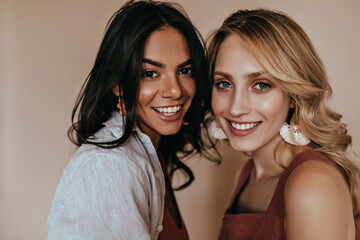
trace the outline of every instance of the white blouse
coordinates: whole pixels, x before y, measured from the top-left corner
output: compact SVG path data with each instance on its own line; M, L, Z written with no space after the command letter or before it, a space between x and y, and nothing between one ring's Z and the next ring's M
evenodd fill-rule
M111 239L138 240L157 239L159 233L162 229L165 189L165 180L159 160L154 147L149 137L136 128L126 143L117 148L107 149L101 148L91 144L83 144L76 152L68 164L57 187L49 216L47 220L48 240L73 239L80 240ZM118 113L114 112L111 117L95 135L97 142L110 141L120 138L122 134L123 118Z

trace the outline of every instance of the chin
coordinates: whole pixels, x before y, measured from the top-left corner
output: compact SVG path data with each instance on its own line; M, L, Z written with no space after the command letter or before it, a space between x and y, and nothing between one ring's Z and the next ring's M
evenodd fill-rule
M254 146L252 146L244 145L244 143L234 142L233 142L230 140L229 140L231 147L235 150L239 152L253 152L254 150Z
M173 128L171 129L167 129L160 132L161 135L166 136L174 135L178 133L180 131L181 127L181 126L175 129Z

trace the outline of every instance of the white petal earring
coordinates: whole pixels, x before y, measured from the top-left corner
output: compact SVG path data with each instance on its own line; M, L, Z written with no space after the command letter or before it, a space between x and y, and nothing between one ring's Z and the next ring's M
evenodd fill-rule
M301 133L300 128L296 125L291 126L287 123L284 123L280 130L279 131L281 137L288 143L294 145L308 145L310 142L309 138L305 136L305 135Z
M208 131L210 136L216 139L227 139L227 137L226 135L219 125L214 119L213 121L211 121L208 127Z

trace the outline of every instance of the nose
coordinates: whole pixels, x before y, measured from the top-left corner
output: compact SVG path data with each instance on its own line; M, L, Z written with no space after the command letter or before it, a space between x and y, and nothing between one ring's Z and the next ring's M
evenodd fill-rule
M168 75L162 79L162 82L160 91L160 95L165 98L172 98L176 99L181 97L182 93L182 88L180 83L176 75Z
M229 112L234 116L239 116L241 115L250 113L251 109L251 99L247 92L247 91L242 90L238 89L238 91L234 91L234 93L231 99L231 101L229 105Z

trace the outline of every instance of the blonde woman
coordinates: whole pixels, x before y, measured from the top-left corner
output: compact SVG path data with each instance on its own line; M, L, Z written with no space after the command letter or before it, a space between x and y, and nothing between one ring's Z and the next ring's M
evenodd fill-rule
M217 122L226 135L229 142L235 150L248 153L251 157L242 170L235 193L225 214L219 239L322 239L331 240L360 239L356 224L359 211L359 198L358 185L359 169L347 156L348 147L353 143L347 132L346 125L341 122L341 115L329 109L325 101L331 94L331 89L322 63L309 38L299 25L283 13L262 9L239 11L228 17L220 28L213 34L209 44L210 71L213 81L212 108Z

